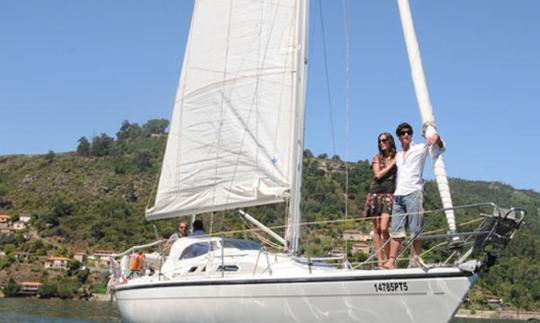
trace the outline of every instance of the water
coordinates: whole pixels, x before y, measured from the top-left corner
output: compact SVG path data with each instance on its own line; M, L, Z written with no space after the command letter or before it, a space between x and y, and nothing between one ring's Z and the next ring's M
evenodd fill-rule
M82 323L105 322L121 322L120 315L115 303L100 301L85 301L63 300L56 299L46 300L31 298L0 298L0 322L5 323L19 322L38 323Z
M100 301L93 301L53 300L44 300L32 298L0 298L0 322L5 323L25 322L26 323L82 323L105 322L122 322L115 303ZM489 320L469 319L455 318L450 323L504 323L519 322L521 321L501 320Z
M501 320L483 319L463 318L455 318L450 321L450 323L522 323L525 321L507 320Z

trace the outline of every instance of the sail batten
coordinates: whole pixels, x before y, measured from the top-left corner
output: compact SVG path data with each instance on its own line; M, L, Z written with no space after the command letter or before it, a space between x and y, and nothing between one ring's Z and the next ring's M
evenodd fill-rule
M174 108L167 145L154 206L145 212L148 220L281 202L291 195L297 170L297 148L290 140L297 137L297 93L299 80L296 76L299 51L296 37L298 28L297 0L196 0L195 7Z

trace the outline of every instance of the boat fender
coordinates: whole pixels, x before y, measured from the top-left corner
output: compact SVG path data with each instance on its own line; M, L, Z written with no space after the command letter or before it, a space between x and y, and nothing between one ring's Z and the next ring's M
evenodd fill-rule
M144 259L144 255L141 251L139 254L135 253L132 253L130 256L130 261L129 268L131 272L138 272L141 270Z

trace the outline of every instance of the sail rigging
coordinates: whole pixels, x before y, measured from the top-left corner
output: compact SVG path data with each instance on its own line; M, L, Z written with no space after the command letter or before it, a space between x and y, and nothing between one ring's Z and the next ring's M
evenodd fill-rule
M298 213L300 177L303 141L305 52L306 29L306 1L287 0L254 1L250 0L197 0L195 4L167 145L154 206L146 211L147 219L156 219L280 202L290 198L294 214Z
M299 250L300 225L301 215L300 207L303 158L304 141L305 101L307 70L307 57L309 4L309 0L300 0L296 2L297 25L296 34L296 59L295 64L296 76L296 88L294 92L295 104L294 125L295 131L292 138L292 145L295 168L293 172L293 183L288 213L288 220L285 238L288 244L287 249L290 254L298 254Z
M465 253L453 252L447 257L446 243L433 246L444 248L440 264L430 264L420 261L421 268L389 269L385 273L366 270L367 260L352 267L345 256L343 268L318 261L342 259L313 257L307 252L307 258L297 257L300 226L300 198L304 129L304 109L307 61L307 26L308 0L196 0L193 17L155 204L147 213L148 220L285 201L288 207L288 220L285 240L246 212L239 210L243 218L285 246L289 254L270 252L254 241L212 235L212 226L208 235L193 234L176 240L170 247L168 257L160 246L160 254L150 253L145 256L145 271L128 273L130 251L155 246L155 243L135 247L117 256L124 256L119 264L110 257L112 277L108 284L114 292L123 320L130 322L226 322L249 321L264 323L287 322L346 322L357 319L372 322L412 321L417 322L449 321L468 292L474 285L482 268L491 266L495 257L512 238L526 214L521 208L504 211L493 203L464 206L477 208L486 205L493 208L493 215L483 214L478 231L458 234L475 238L465 240L470 247ZM407 0L399 1L414 81L426 136L436 131L408 5ZM457 235L424 234L410 239L433 240ZM349 65L347 61L347 93ZM349 221L341 219L325 223ZM345 187L348 193L348 172Z

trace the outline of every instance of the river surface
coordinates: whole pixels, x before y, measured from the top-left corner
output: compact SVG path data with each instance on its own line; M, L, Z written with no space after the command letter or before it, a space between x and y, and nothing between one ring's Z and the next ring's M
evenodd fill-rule
M38 323L52 322L57 323L73 323L108 322L121 322L120 316L115 303L100 301L85 301L63 300L56 299L46 300L31 298L0 298L0 322L11 323L19 322Z
M5 323L13 323L17 322L32 323L80 323L103 322L122 322L115 303L100 301L84 301L62 300L55 299L51 300L46 300L31 298L0 298L0 322ZM467 319L455 318L450 323L503 323L518 322L520 321Z

